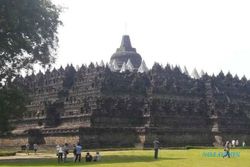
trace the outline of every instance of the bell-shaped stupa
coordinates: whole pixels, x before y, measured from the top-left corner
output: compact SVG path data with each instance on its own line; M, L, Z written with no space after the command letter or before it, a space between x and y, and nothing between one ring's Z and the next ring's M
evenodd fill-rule
M114 54L112 56L110 60L110 64L112 64L113 61L116 61L117 64L120 69L121 69L123 64L128 62L129 59L135 70L137 70L141 64L142 60L141 55L137 53L135 48L133 48L130 41L130 37L127 35L123 35L120 48L118 48Z

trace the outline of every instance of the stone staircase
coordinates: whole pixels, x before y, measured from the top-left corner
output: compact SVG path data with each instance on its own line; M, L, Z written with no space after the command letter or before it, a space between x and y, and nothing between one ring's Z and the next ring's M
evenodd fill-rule
M221 146L222 144L222 138L220 134L220 130L218 120L218 113L215 106L215 99L213 95L213 90L211 80L208 80L205 84L206 94L205 92L206 97L206 101L208 106L208 115L210 119L211 125L210 129L214 139L213 144L215 146Z

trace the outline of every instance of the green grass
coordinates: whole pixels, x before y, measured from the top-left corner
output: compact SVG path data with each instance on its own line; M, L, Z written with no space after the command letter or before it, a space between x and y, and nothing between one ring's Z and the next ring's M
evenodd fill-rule
M217 157L206 157L202 156L204 152L222 152L222 149L190 149L186 150L160 150L158 160L153 159L153 150L140 150L118 151L109 151L101 152L102 158L101 162L94 162L88 163L84 162L78 163L69 162L60 164L57 164L56 158L41 159L17 160L19 159L11 160L0 160L0 166L88 166L92 167L96 166L101 167L225 167L223 166L232 167L250 167L250 150L246 149L234 149L230 151L235 152L240 152L240 157L225 158Z

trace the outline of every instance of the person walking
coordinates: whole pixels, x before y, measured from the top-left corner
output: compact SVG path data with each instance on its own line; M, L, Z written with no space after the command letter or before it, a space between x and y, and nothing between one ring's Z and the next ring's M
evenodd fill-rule
M157 159L158 159L158 155L159 145L160 144L157 138L153 141L154 149L154 158Z
M81 157L82 147L79 142L76 147L76 155L75 162L78 160L79 163L81 161Z
M227 141L224 147L225 154L224 152L223 158L227 156L228 156L229 159L230 157L230 143L231 142Z

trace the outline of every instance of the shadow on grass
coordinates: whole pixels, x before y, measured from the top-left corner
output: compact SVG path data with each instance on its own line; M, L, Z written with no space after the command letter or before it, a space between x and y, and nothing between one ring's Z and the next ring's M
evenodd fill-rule
M85 165L83 166L89 165L87 166L102 164L107 164L126 163L131 163L150 162L154 162L166 160L182 160L186 158L174 158L160 157L160 158L156 160L151 156L141 155L142 156L134 155L120 155L122 156L116 155L106 155L102 157L101 161L97 162L90 162L86 163L83 158L81 163L74 163L72 159L68 159L68 162L58 164L56 158L47 158L27 159L22 159L4 160L0 160L0 166L58 166L66 166Z

